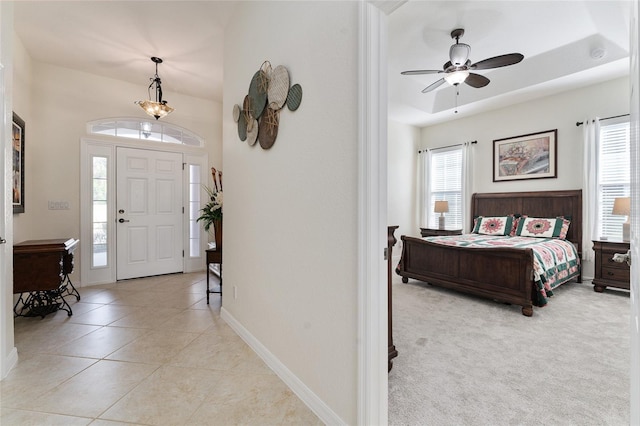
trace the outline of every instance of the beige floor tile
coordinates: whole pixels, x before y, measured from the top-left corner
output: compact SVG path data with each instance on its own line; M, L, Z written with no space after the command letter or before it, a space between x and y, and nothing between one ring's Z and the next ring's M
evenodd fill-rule
M99 419L97 419L90 423L90 426L148 426L146 425L139 424L137 423L123 422L107 420Z
M216 294L210 294L209 304L207 304L206 298L206 294L204 290L207 287L203 287L197 291L189 291L195 294L204 294L204 297L189 307L189 309L196 309L209 310L214 312L219 313L221 306L221 300L220 295Z
M294 396L288 399L284 407L285 410L281 425L288 425L295 426L299 425L312 426L323 426L324 424L300 399Z
M22 407L54 413L90 417L96 417L129 392L157 369L158 365L101 360L62 384L30 402L25 402Z
M278 425L283 423L285 416L293 419L294 414L318 422L314 414L307 409L307 414L298 406L299 412L294 411L291 401L298 399L291 391L278 377L273 374L258 375L254 374L233 374L227 373L222 380L187 422L188 425L212 424L227 425Z
M185 309L197 302L206 295L204 294L198 295L186 292L183 290L176 289L176 290L162 292L148 291L138 291L132 292L126 297L114 301L113 303L119 305L123 305L145 307L151 307Z
M108 356L107 359L135 362L160 363L165 363L169 361L199 335L195 333L182 332L167 330L150 330L149 332L130 343Z
M119 327L150 328L162 329L164 323L174 316L180 313L184 309L166 308L142 307L138 307L130 314L110 324L110 326Z
M149 331L142 329L111 327L103 327L82 337L59 347L51 352L61 355L95 358L101 359L116 351Z
M158 425L174 425L183 424L195 411L221 380L222 373L213 371L169 366L165 366L156 371L151 377L119 401L99 417L103 419Z
M0 424L8 426L81 426L90 424L93 419L87 418L44 413L31 411L8 409L3 409L0 418Z
M83 299L77 302L69 298L74 314L71 318L61 311L43 318L15 318L16 343L20 357L18 365L0 385L0 421L3 425L90 424L94 426L141 425L225 425L236 424L259 425L279 424L290 425L320 425L319 420L286 386L220 317L221 296L210 294L210 304L206 303L205 273L177 274L123 281L79 289ZM211 276L212 284L217 284L217 278Z
M219 319L219 315L211 311L203 310L187 309L174 316L171 319L163 324L163 328L167 330L194 332L201 333L212 327L215 321Z
M235 332L221 317L217 317L213 322L212 326L207 329L204 333L207 334L212 334L229 335L238 336Z
M43 323L39 328L36 323L28 329L15 334L15 344L19 352L26 352L47 353L62 345L77 339L96 330L101 327L97 326L68 323L54 323Z
M171 359L170 364L179 366L217 370L229 370L238 364L236 353L241 350L246 344L236 335L228 335L202 334Z
M81 315L98 308L104 305L102 304L90 303L86 303L82 301L77 302L69 302L72 309L73 315L67 319L69 320L73 319L77 315Z
M116 304L107 304L105 305L101 305L97 308L84 313L79 314L74 311L74 315L69 320L69 322L81 324L96 325L107 325L130 314L135 311L135 307L115 305Z
M24 359L20 354L18 364L0 383L0 404L4 407L20 408L25 401L30 401L46 393L87 368L96 362L95 360L83 358L36 354Z
M88 303L96 303L105 304L112 303L117 300L127 295L124 292L115 288L110 288L108 289L101 289L100 291L96 291L92 292L86 296L83 294L83 290L80 291L82 297L81 302Z

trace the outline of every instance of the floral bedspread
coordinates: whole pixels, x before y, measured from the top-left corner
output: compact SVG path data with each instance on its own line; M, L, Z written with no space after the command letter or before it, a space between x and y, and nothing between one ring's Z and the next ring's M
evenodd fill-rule
M534 281L538 288L538 299L532 302L539 307L547 304L547 298L553 295L552 289L580 275L580 260L575 246L569 241L551 238L543 238L499 236L491 236L476 234L466 234L459 236L426 237L422 238L431 242L453 246L477 248L487 247L532 248L534 259Z

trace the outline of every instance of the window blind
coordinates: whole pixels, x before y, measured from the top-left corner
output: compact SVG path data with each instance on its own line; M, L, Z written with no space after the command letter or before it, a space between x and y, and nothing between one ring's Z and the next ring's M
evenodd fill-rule
M625 121L601 126L599 144L598 167L598 185L600 217L599 229L600 235L612 239L622 239L622 223L626 221L626 216L615 215L611 214L615 198L630 196L630 155L629 122Z
M445 221L447 229L458 229L462 228L462 146L431 151L431 160L429 178L429 189L430 195L428 208L429 216L429 227L437 228L439 214L433 213L435 201L439 201L444 200L448 201L449 212L445 214Z

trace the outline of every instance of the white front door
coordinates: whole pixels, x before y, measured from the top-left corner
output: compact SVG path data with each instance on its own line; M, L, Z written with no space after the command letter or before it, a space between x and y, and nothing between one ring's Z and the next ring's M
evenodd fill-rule
M129 148L117 148L116 164L116 208L117 280L179 272L183 271L182 154Z

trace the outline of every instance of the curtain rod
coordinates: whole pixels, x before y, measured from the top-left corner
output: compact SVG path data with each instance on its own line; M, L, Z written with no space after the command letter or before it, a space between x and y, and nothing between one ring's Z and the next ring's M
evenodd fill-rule
M601 121L618 118L622 117L629 116L629 114L623 114L621 115L613 116L600 119L598 120ZM584 122L576 122L576 126L580 126L584 124Z
M475 144L477 144L477 140L473 141L457 144L441 147L435 148L432 149L443 149L458 146L462 145L466 143ZM418 152L420 155L420 153L428 151L428 149L424 149L426 150L419 150Z

